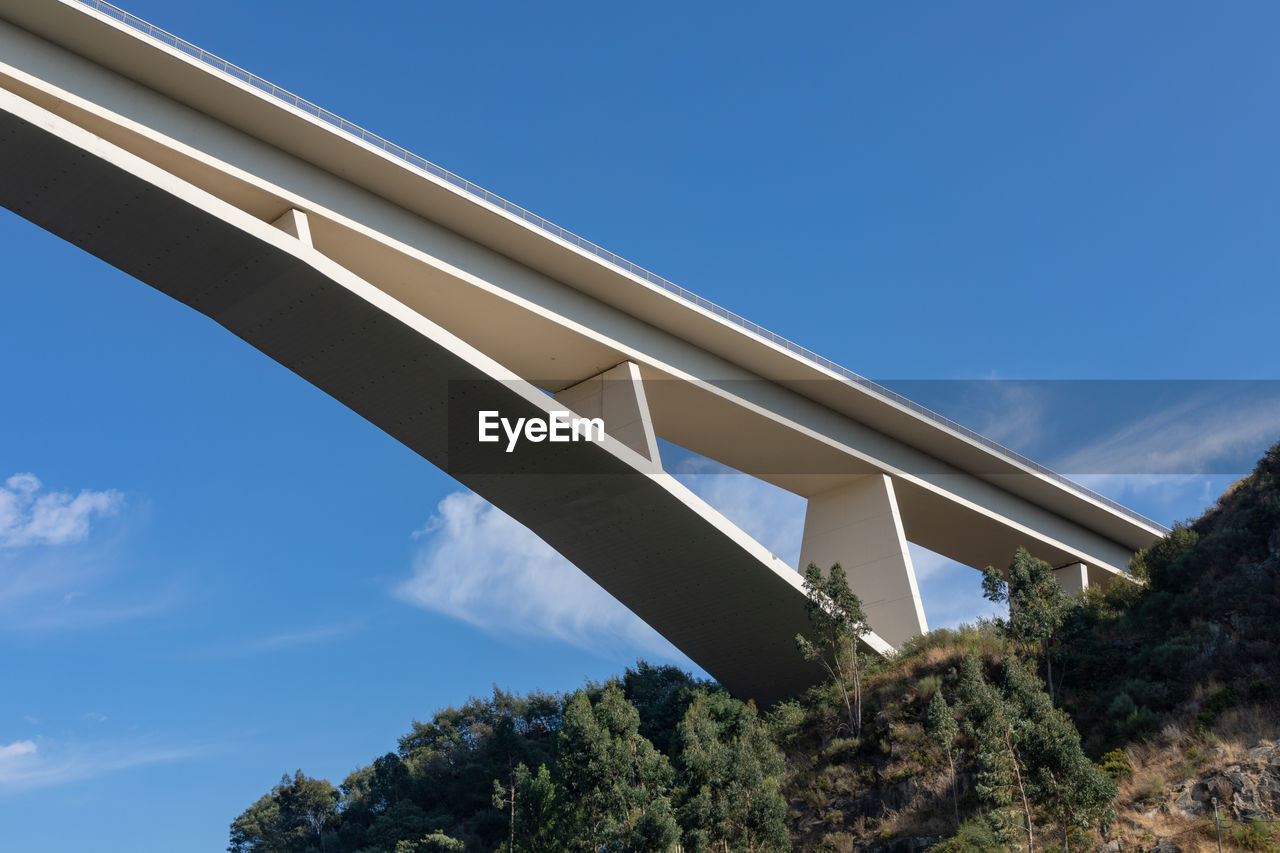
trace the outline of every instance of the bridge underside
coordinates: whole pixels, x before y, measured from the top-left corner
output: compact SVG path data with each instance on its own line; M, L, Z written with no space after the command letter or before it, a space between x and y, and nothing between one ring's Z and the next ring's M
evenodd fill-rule
M210 69L187 52L152 40L71 0L0 0L0 204L204 314L343 403L529 527L733 691L767 703L820 678L794 651L794 635L807 627L800 576L662 470L657 437L803 496L808 501L801 562L843 563L876 631L867 644L882 652L927 629L907 541L974 568L1005 563L1018 546L1052 563L1069 590L1121 577L1129 556L1159 535L1159 527L1047 471L779 339L586 250L576 240L531 224L533 215L476 195L422 168L265 94L271 85ZM604 443L482 445L474 441L478 410L543 419L562 407L605 422Z
M521 445L502 462L508 473L494 473L489 459L449 458L449 412L494 407L513 417L543 416L559 406L548 396L448 333L286 234L194 189L7 93L0 93L0 161L24 165L0 174L0 204L199 311L351 408L535 531L736 694L767 704L814 683L819 674L798 659L793 637L807 629L803 594L794 570L769 554L668 475L641 472L640 456L617 441Z

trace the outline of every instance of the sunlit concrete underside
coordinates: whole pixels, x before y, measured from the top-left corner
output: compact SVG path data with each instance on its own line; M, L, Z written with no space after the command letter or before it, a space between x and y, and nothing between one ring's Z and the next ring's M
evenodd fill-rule
M1128 557L1162 530L910 408L660 287L331 125L69 0L0 0L0 89L5 91L11 148L0 165L5 205L210 316L372 421L525 523L727 685L762 698L807 680L790 645L800 616L796 574L662 473L652 444L655 435L809 499L804 552L852 565L851 582L868 600L873 627L894 645L926 626L905 542L910 541L972 567L1005 563L1019 546L1093 584L1121 576ZM644 386L607 448L576 448L563 460L540 445L495 477L446 457L443 388L451 377L492 383L505 415L550 404L538 388L610 407L590 383L605 376L627 375ZM716 646L723 626L730 625L741 655ZM57 176L88 169L73 186ZM38 133L62 142L43 150Z
M546 415L553 401L530 386L522 392L515 377L444 330L393 303L374 288L268 226L136 163L114 164L104 143L91 152L57 132L76 133L53 119L37 127L35 107L19 118L20 105L7 96L0 117L0 161L25 165L0 175L0 204L203 313L376 424L435 464L455 471L475 466L466 460L449 460L446 436L450 381L466 381L476 407L498 406L515 416ZM815 674L798 664L793 636L806 628L803 596L793 570L767 554L669 476L637 473L635 453L617 442L529 445L512 455L509 475L458 474L465 484L538 533L737 694L766 703L811 684Z

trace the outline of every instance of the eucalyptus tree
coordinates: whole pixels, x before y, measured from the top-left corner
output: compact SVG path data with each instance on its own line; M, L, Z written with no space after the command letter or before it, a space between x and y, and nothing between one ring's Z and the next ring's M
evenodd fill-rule
M836 562L825 575L813 562L805 570L804 589L808 598L806 609L812 629L812 639L800 634L796 636L797 648L806 660L819 662L840 691L850 728L857 738L862 736L862 715L859 640L871 631L860 598L850 589L844 569ZM853 683L853 697L849 692L849 681Z
M1009 617L999 622L1002 632L1015 641L1032 646L1046 662L1046 679L1050 700L1056 702L1052 662L1052 644L1074 607L1078 605L1077 600L1063 589L1049 564L1030 555L1026 550L1019 548L1007 569L1002 571L989 566L984 569L982 583L985 597L993 602L1009 604Z

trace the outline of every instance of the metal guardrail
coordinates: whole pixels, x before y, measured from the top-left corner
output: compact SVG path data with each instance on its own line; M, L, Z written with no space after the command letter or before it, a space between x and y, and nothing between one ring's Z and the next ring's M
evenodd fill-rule
M313 103L103 0L75 0L270 96L313 116L366 143L462 190L622 270L638 277L797 356L826 369L846 380L983 446L1003 457L1063 485L1079 494L1139 522L1167 532L1168 528L972 430L710 301L571 232Z

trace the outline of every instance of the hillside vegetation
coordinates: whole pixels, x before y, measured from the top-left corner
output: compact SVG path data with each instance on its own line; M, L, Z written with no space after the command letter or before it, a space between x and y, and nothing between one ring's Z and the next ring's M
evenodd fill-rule
M639 663L618 679L563 694L512 695L499 690L415 723L394 749L335 785L300 772L288 775L233 821L231 853L627 850L645 851L912 850L1198 850L1227 849L1280 851L1280 696L1280 448L1279 444L1211 510L1136 556L1130 569L1146 581L1066 598L1044 564L1021 552L983 576L987 597L1013 603L1011 619L919 636L889 661L854 656L861 607L841 593L842 573L809 574L814 627L796 652L821 658L833 680L764 712L674 668Z

